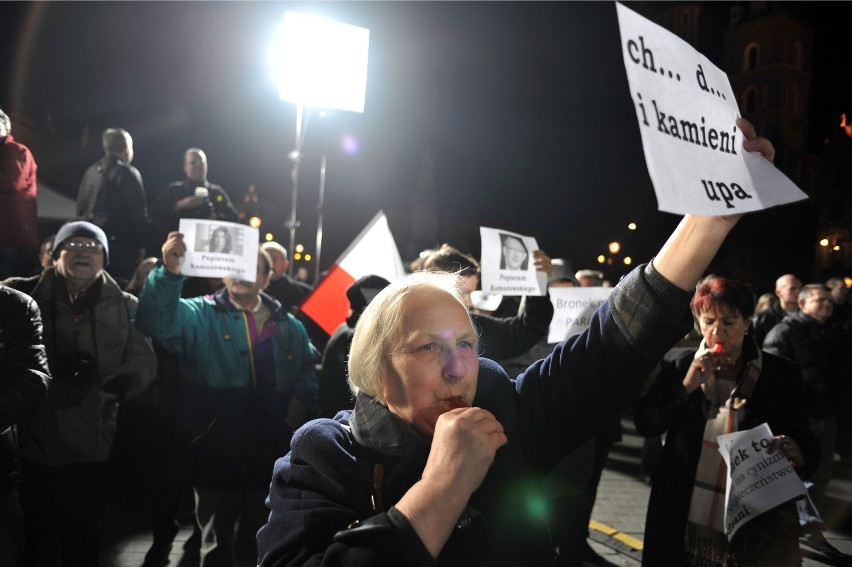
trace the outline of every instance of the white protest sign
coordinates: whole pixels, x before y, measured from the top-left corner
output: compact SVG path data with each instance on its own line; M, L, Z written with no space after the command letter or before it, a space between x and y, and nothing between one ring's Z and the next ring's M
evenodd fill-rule
M620 4L616 4L625 66L631 95L635 105L648 170L656 192L659 210L680 214L717 215L743 213L801 200L808 197L767 160L755 153L745 151L742 146L744 138L734 122L740 115L735 97L726 74L680 38Z
M729 542L738 529L758 515L796 497L806 494L804 486L791 464L784 454L779 450L770 455L766 453L773 436L769 426L765 423L752 429L718 436L719 451L728 467L728 475L725 500L727 503L724 520L726 534Z
M258 246L258 229L232 222L191 219L180 219L179 230L183 235L187 249L181 264L182 275L213 278L224 277L236 278L245 281L254 282L256 278Z
M492 228L480 227L481 241L481 283L482 291L491 294L543 296L547 292L547 277L545 273L535 270L533 252L539 249L535 238Z
M613 288L595 287L550 287L549 292L551 301L554 307L554 314L550 324L548 336L548 343L560 343L570 336L582 332L589 324L592 314L609 296Z

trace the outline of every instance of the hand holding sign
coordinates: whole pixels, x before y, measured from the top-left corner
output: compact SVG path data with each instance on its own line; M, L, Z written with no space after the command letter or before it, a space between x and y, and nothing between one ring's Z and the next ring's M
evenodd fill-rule
M552 269L550 258L539 250L535 238L492 228L480 227L482 247L481 256L481 283L483 292L507 295L522 295L541 296L547 293L547 278Z
M167 239L161 248L162 252L163 260L165 266L168 271L174 274L180 274L181 266L181 258L186 254L186 245L184 241L183 236L180 232L174 231L169 233Z
M765 423L752 429L718 436L719 451L728 467L726 491L725 531L729 542L740 527L758 515L789 500L805 494L804 486L795 472L787 453L775 450L783 441L782 436L774 437L766 422Z
M721 215L738 214L805 199L806 195L769 163L774 157L774 151L765 139L757 138L752 127L736 120L739 114L735 96L726 75L701 54L675 35L638 15L621 4L617 4L625 67L636 109L647 165L656 192L659 210L682 214Z
M222 221L211 221L185 218L180 220L178 233L171 233L163 247L164 259L167 268L174 273L181 273L185 275L212 278L228 277L250 282L255 282L258 250L258 229L240 224ZM179 262L175 264L175 258L179 258Z

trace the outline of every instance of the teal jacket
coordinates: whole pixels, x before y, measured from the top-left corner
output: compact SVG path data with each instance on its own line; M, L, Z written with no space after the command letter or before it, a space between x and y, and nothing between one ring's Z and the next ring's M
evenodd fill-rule
M193 485L210 488L237 489L267 488L275 459L286 451L295 424L285 422L290 399L300 400L310 416L315 412L317 391L315 367L320 356L309 340L302 324L283 310L278 302L263 293L261 298L272 314L260 332L256 332L252 315L234 307L224 289L214 295L184 299L180 297L184 277L169 273L159 261L150 274L141 295L136 323L139 329L163 347L179 356L181 377L177 422L177 464L181 473L188 476Z

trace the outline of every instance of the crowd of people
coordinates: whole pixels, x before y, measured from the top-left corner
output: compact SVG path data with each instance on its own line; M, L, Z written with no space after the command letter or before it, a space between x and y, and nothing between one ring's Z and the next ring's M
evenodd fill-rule
M750 286L704 272L739 217L686 216L655 258L620 280L583 332L553 346L546 341L554 308L548 296L506 298L498 305L482 301L477 259L447 244L424 252L411 264L412 273L394 283L372 275L357 280L346 292L352 313L329 338L298 310L312 288L290 276L288 250L274 241L259 246L254 280L185 277L180 265L189 245L177 228L181 218L236 221L238 215L225 190L207 180L207 157L199 147L184 152L184 179L171 184L150 204L133 161L132 137L119 127L103 132L104 157L88 168L81 182L76 217L38 245L37 231L0 232L0 542L0 565L98 565L98 523L123 430L144 423L153 445L150 501L153 541L144 565L168 565L181 499L191 490L201 566L461 564L588 566L610 564L588 545L588 525L604 463L629 408L642 435L667 440L651 475L644 561L647 565L800 565L799 543L840 563L851 559L826 542L820 517L836 454L850 457L849 415L845 413L852 319L843 279L805 285L791 273L779 277L774 295L759 312ZM782 454L805 482L810 498L786 501L748 523L730 542L725 538L715 437L766 422L774 434L767 452ZM607 285L595 269L570 273L569 264L510 236L502 240L504 265L524 270L528 262L547 275L549 287ZM31 153L11 138L9 120L0 111L0 199L14 192L27 216L37 169ZM745 149L773 160L773 146L740 119ZM204 250L228 252L230 234L213 231ZM30 252L42 267L30 275L21 259ZM695 326L698 342L673 349ZM528 505L537 495L548 501L543 512ZM136 413L142 401L153 411Z

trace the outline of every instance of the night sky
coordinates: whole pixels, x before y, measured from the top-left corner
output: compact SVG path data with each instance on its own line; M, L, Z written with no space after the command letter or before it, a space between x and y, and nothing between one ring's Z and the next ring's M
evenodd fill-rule
M626 253L645 262L658 248L678 218L657 211L622 63L615 6L608 2L381 2L377 3L177 2L63 2L59 3L3 3L0 7L0 78L0 108L24 112L44 128L48 115L59 137L77 141L87 127L92 140L86 157L61 169L62 186L75 190L85 167L99 155L99 132L112 125L126 128L134 137L137 165L150 194L156 195L168 182L182 177L182 151L193 145L206 150L210 163L210 180L224 186L236 203L253 183L261 196L263 225L286 245L285 221L290 207L290 163L285 156L294 146L296 105L280 101L266 66L266 45L286 9L307 10L372 30L365 114L339 113L327 119L312 118L308 127L301 172L298 240L313 250L320 157L325 143L328 155L323 268L327 267L378 210L385 209L404 260L410 260L418 250L447 241L479 255L478 226L485 225L533 235L553 257L568 257L575 269L591 266L610 240L623 239ZM816 154L848 103L848 65L833 62L850 50L842 35L841 4L788 3L814 28L814 80L809 141ZM707 3L705 9L723 19L729 4ZM656 7L645 2L627 4L645 14ZM343 141L356 142L357 153L345 153ZM639 222L640 231L628 234L626 223Z

